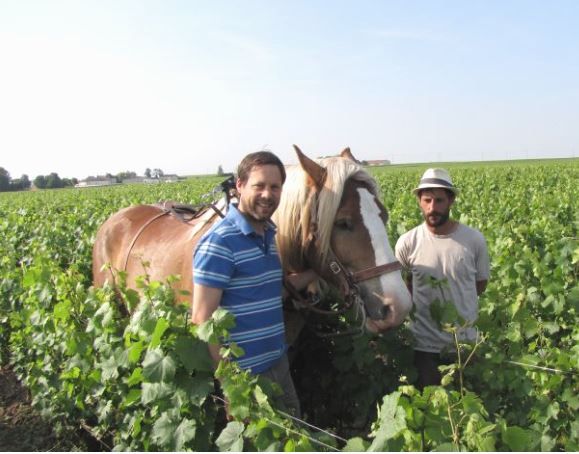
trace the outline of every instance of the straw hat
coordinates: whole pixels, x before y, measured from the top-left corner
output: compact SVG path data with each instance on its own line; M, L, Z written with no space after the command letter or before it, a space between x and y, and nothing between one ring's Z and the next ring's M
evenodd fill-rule
M414 189L413 192L416 196L418 193L418 191L425 189L440 188L447 189L453 192L455 196L459 194L459 189L454 186L452 182L451 178L449 174L445 169L439 168L430 168L425 171L423 175L417 188Z

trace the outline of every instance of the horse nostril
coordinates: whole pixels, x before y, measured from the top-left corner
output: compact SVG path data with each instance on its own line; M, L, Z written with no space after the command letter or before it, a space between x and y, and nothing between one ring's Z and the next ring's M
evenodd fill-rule
M382 319L385 319L388 315L390 311L390 308L387 306L382 306L380 309L380 314Z

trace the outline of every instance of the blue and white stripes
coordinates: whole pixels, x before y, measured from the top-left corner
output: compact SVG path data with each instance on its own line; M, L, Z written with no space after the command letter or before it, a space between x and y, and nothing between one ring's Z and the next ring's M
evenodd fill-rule
M235 316L236 326L230 331L231 341L237 343L246 353L237 360L241 367L259 373L269 369L285 352L285 333L281 298L282 286L282 270L274 240L275 230L273 224L265 230L265 237L258 236L244 217L235 206L231 205L225 218L219 222L202 238L197 246L194 258L194 283L223 290L221 305Z

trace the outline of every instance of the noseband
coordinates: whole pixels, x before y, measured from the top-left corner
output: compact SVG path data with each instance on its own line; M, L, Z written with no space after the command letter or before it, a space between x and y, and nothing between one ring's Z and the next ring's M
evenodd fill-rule
M358 291L358 283L380 276L384 274L388 274L392 272L401 270L402 266L399 261L396 261L368 268L355 272L349 271L339 260L333 251L330 249L330 256L332 258L328 261L328 265L333 275L343 283L342 287L345 295L348 295L354 291Z

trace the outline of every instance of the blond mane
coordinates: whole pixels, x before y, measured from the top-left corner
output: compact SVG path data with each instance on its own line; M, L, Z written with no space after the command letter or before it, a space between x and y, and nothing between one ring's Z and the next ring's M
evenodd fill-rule
M378 188L375 181L360 165L349 159L336 157L317 160L318 164L326 169L327 175L322 191L318 192L300 165L290 166L287 169L287 178L283 188L280 204L275 214L274 221L278 225L277 240L277 245L283 268L287 272L301 271L305 269L305 252L315 230L318 247L318 265L322 265L327 260L334 220L339 207L346 181L351 178L367 184L374 195L378 195Z

